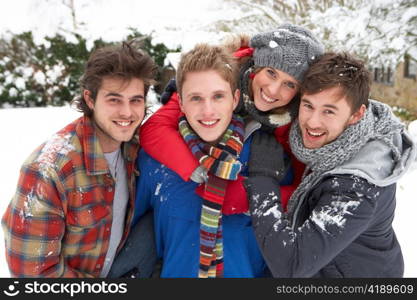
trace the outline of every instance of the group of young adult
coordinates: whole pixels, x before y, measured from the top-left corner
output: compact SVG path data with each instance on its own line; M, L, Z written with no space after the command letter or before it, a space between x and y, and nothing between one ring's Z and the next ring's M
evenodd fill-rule
M129 43L97 50L90 58L81 81L81 95L74 102L85 115L67 126L34 151L22 167L17 190L2 219L6 243L6 257L12 277L194 277L205 278L230 277L402 277L404 265L400 247L392 227L395 209L396 182L406 172L416 156L416 147L403 125L385 104L369 99L371 80L363 62L346 53L325 52L321 42L307 29L291 24L283 24L274 30L257 34L250 38L242 34L220 45L199 44L183 55L177 68L175 86L164 105L142 125L149 86L154 83L155 65L149 56Z

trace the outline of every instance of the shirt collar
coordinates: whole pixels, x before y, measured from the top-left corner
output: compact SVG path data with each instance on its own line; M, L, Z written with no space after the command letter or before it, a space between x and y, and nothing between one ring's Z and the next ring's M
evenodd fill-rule
M96 133L96 128L93 121L90 117L83 116L80 123L77 127L77 133L80 137L81 143L82 143L83 157L87 175L96 175L105 174L110 172ZM136 132L132 139L128 143L123 143L122 147L122 151L123 157L129 161L133 160L134 153L136 153L139 149L139 143L138 132Z

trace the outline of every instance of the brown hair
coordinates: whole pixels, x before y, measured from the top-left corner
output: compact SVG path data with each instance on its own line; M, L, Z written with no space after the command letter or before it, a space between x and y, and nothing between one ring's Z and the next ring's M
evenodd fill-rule
M301 85L301 94L314 94L333 87L341 87L340 96L345 96L353 112L356 112L363 103L368 108L368 99L370 91L371 79L370 73L365 67L363 61L357 59L346 53L336 53L330 52L324 54L319 60L310 66Z
M249 47L250 45L250 41L251 37L249 35L243 34L234 34L227 36L222 42L222 47L224 47L227 52L232 55L241 48ZM244 56L236 59L240 69L248 60L252 58L252 56Z
M77 110L83 113L87 116L91 117L93 112L88 106L83 95L84 90L88 90L91 94L91 98L95 101L104 77L113 77L128 81L134 78L140 79L144 81L145 93L145 99L150 86L155 83L154 79L156 75L157 67L151 57L140 49L134 47L134 41L129 42L124 42L120 45L114 46L109 46L98 49L91 54L87 62L85 71L80 80L81 91L81 95L75 98L72 102L75 106Z
M177 70L176 81L179 94L181 95L183 86L187 73L191 72L195 72L213 70L219 73L224 80L230 83L232 94L237 88L237 72L236 61L231 54L226 51L223 47L204 44L198 44L190 51L182 55Z

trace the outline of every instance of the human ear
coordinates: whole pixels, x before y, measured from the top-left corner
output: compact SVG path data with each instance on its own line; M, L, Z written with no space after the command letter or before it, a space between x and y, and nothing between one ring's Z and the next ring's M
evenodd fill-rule
M179 93L178 94L178 98L181 112L185 113L184 112L183 102L181 97Z
M91 97L91 92L88 90L84 90L83 93L83 97L88 107L92 110L94 109L94 102L92 98Z
M238 89L236 89L233 95L233 110L235 110L239 102L240 98L240 90Z
M352 125L357 123L357 122L361 120L364 115L366 111L366 107L363 103L358 110L354 113L351 115L350 120L348 123L348 125Z

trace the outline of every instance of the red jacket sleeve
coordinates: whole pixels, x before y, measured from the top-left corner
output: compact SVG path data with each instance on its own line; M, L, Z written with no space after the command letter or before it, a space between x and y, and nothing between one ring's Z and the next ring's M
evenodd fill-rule
M224 201L222 209L222 213L226 215L237 214L248 212L249 208L249 205L245 189L243 183L244 177L239 175L237 180L234 181L230 181L227 187Z
M195 157L193 156L178 130L178 117L182 114L179 106L179 102L177 93L173 93L170 100L151 116L140 128L140 144L149 155L175 172L184 180L188 181L192 173L199 165Z

